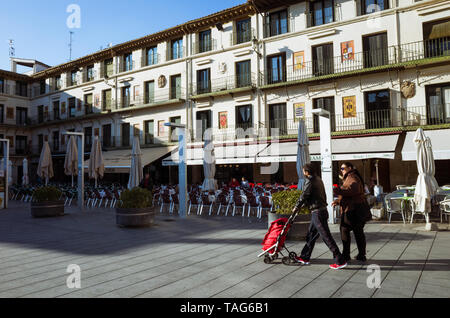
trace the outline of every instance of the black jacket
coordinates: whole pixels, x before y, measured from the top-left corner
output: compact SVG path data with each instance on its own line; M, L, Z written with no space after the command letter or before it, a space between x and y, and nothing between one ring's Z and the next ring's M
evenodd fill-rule
M316 176L311 177L307 178L305 183L303 192L296 205L297 208L300 209L305 205L311 211L319 209L327 208L327 201L324 184L320 177Z

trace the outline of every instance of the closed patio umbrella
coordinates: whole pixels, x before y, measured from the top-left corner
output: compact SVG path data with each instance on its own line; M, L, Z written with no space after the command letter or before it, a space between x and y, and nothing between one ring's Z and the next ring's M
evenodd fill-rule
M52 157L49 144L48 141L45 141L42 149L37 172L38 176L42 179L45 179L45 185L47 185L50 178L54 177L53 166Z
M435 178L434 177L434 157L432 151L431 140L425 136L423 129L419 128L416 132L414 139L417 153L417 166L419 175L417 180L414 199L416 207L416 211L424 213L429 224L428 212L431 212L431 199L436 193L439 187Z
M298 143L297 162L296 166L299 179L297 189L302 190L305 183L305 177L303 173L303 166L308 163L310 163L309 140L307 133L305 121L302 118L299 122L298 137Z
M216 161L214 147L213 143L212 138L206 138L204 146L204 155L203 166L205 179L202 186L203 191L215 191L217 188L217 182L214 178L216 173Z
M22 184L23 186L27 186L29 183L28 166L28 160L25 158L23 161L23 171Z
M140 147L140 144L139 137L135 136L133 140L133 144L131 158L131 164L130 175L128 185L128 189L130 190L134 188L139 186L143 178L142 154Z
M89 162L88 171L89 178L94 179L95 179L95 187L97 187L97 182L98 178L103 178L105 169L104 166L104 162L100 143L98 137L95 137L91 150Z
M76 138L75 136L71 136L67 145L67 149L66 154L64 165L64 170L65 174L72 177L72 188L74 184L74 176L78 175L78 151L76 142Z

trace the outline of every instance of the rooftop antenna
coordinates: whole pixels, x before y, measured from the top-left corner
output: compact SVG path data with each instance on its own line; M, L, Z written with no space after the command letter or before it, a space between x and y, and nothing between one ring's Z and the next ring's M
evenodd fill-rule
M69 48L70 52L69 59L70 62L72 59L72 50L73 44L72 46L73 42L73 36L74 32L73 31L69 31L70 35L70 39Z
M15 52L14 41L13 39L9 39L9 57L11 58L15 57Z

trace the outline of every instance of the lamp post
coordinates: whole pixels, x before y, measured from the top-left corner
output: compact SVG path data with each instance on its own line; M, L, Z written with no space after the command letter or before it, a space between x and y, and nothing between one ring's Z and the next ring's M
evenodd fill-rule
M179 214L181 218L186 218L187 212L187 182L186 159L186 152L187 144L186 140L187 132L186 125L173 123L165 123L164 125L167 127L176 128L177 130L179 145L179 162L178 166L179 172L179 192L180 196L179 201Z
M321 148L321 162L322 180L324 184L327 198L327 207L329 215L329 223L334 224L335 222L332 205L333 199L334 198L333 191L333 180L332 157L331 128L331 116L329 111L322 109L314 109L312 111L313 115L319 115L320 144Z
M84 206L84 146L85 138L84 133L76 132L63 132L63 135L74 136L78 137L77 138L78 158L78 182L77 186L78 194L78 206L83 212Z

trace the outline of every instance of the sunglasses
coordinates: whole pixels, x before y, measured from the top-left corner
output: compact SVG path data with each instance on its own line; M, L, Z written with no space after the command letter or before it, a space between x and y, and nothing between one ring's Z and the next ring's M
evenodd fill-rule
M342 167L340 169L341 171L345 171L346 168Z

